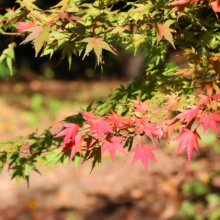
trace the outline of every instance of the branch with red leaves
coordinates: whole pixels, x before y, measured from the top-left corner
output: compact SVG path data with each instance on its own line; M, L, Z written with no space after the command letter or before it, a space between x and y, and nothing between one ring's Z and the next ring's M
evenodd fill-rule
M175 126L178 126L178 130L183 132L177 136L172 140L181 140L175 156L186 147L188 157L189 165L194 147L199 154L198 139L201 139L199 134L197 133L198 125L203 124L204 132L210 127L215 131L218 137L218 126L217 121L220 121L220 110L214 111L210 114L211 104L212 104L220 99L220 94L218 93L212 96L198 95L196 96L200 98L197 105L188 105L186 109L178 109L179 113L174 118L157 123L152 123L150 118L148 115L149 99L144 102L139 100L135 101L130 99L130 103L135 107L131 113L127 113L122 116L113 111L105 117L96 117L89 112L85 111L81 113L85 120L84 124L90 130L83 135L77 135L81 125L68 123L62 125L66 128L54 137L64 137L62 152L71 149L70 162L77 152L79 152L81 156L82 151L86 152L84 160L91 155L96 148L101 148L101 154L107 150L108 150L113 161L116 149L127 156L127 154L124 149L122 143L132 137L133 138L137 136L147 136L152 142L153 146L155 146L154 136L157 136L158 141L162 138L171 139ZM144 146L142 141L142 146L137 145L135 149L129 149L131 153L135 153L132 164L140 158L147 171L148 157L156 162L155 155L150 151L158 149L149 145ZM164 103L170 108L174 108L176 101L172 101L171 99L177 100L178 95L171 94L171 96L168 96L169 102ZM197 127L191 130L192 124L197 125ZM161 110L166 112L168 110Z

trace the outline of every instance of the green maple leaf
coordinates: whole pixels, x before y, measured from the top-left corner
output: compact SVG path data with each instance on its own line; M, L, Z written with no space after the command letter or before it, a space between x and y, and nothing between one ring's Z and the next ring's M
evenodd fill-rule
M4 60L6 60L6 62L10 71L10 75L13 75L12 64L12 62L15 58L14 51L14 47L16 47L16 44L14 43L12 43L8 45L8 48L3 51L1 56L0 57L0 63Z
M60 49L61 48L63 49L61 53L61 57L59 63L57 65L66 57L67 57L69 64L69 69L70 69L72 61L72 54L75 54L77 57L77 51L75 45L75 43L73 42L65 42L61 45Z
M94 51L97 57L98 63L99 66L100 58L100 57L102 53L102 49L108 50L109 51L115 54L116 56L116 54L107 43L100 38L86 38L81 41L81 42L85 42L89 43L87 44L85 53L83 57L83 60L87 54L93 49L94 49Z
M36 58L38 54L43 45L47 42L49 42L49 35L50 27L46 26L42 27L43 26L39 26L31 28L30 28L27 30L31 32L24 41L19 44L21 44L26 43L30 41L34 41L34 45L36 53L35 56Z
M157 46L158 44L163 37L170 42L175 49L176 49L173 41L173 37L171 33L172 32L177 32L173 29L171 29L168 27L176 21L168 20L162 25L158 23L156 23L154 29L153 27L152 31L156 30L157 32Z
M29 10L34 9L41 10L34 4L32 3L36 1L37 0L17 0L16 2L20 4L22 8L23 7L24 7L28 9Z
M134 43L134 47L135 51L134 49L134 55L136 55L136 53L139 47L142 43L145 43L145 37L146 39L145 35L143 35L135 34L133 38Z
M61 11L65 11L69 3L69 0L63 0L59 2L59 3L52 7L51 8L61 7Z
M140 4L132 4L134 5L138 8L136 8L128 12L134 14L133 18L136 20L139 20L143 15L148 16L149 13L151 8L153 7L153 4L151 3L146 4L148 5Z

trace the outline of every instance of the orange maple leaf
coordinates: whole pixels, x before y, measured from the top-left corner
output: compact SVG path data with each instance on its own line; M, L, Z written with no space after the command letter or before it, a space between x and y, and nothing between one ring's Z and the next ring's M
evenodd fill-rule
M207 90L208 96L212 96L213 89L217 91L220 91L218 87L215 82L216 81L211 81L213 82L205 82L201 83L202 87L200 88L198 92L201 91Z
M172 110L176 108L176 106L178 106L179 101L179 97L178 93L172 93L171 91L171 95L167 95L164 97L168 98L167 102L163 104L168 105L165 109L167 110L168 109Z
M171 33L172 32L177 32L173 29L171 29L168 27L176 21L168 20L162 25L158 23L156 23L154 29L153 27L152 31L156 30L157 32L157 46L158 44L163 37L171 43L174 48L175 49L176 49L173 41L173 37Z
M210 0L210 3L212 8L215 13L217 18L218 18L218 14L217 16L216 12L220 12L220 0Z
M175 6L167 15L173 12L178 11L179 11L179 13L177 17L177 22L179 18L183 12L185 8L185 7L189 7L191 3L189 0L179 0L168 4L166 5L171 5Z

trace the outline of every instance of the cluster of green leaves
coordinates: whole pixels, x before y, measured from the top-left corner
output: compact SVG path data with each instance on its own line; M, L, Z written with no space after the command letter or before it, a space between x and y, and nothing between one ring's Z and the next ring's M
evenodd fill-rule
M62 140L57 138L54 138L50 131L51 130L45 130L45 132L39 136L34 133L27 136L26 137L18 136L14 138L9 141L0 143L0 173L3 170L5 163L8 163L8 169L12 170L11 175L11 179L16 178L16 183L17 185L22 177L29 185L29 179L30 171L32 170L40 174L39 168L44 165L54 171L55 171L57 167L61 162L65 166L69 163L70 151L66 151L61 154L59 147L61 146ZM77 169L79 161L79 156L78 154L74 157L73 161Z
M33 44L37 56L52 56L55 52L60 51L60 62L67 57L70 67L74 55L84 58L95 52L97 65L103 66L104 62L103 49L116 55L119 48L128 50L132 47L136 56L140 47L148 61L145 75L134 79L132 83L126 88L122 86L114 91L105 101L101 101L95 106L91 105L86 109L96 115L105 116L111 110L115 111L119 116L133 111L133 107L128 99L150 100L151 108L148 115L158 124L170 110L172 115L177 115L179 109L186 110L188 106L198 105L199 101L197 95L201 93L213 98L202 104L208 108L207 112L212 112L218 108L218 100L213 94L218 93L219 61L220 63L219 48L220 36L219 31L220 25L217 14L220 10L217 0L203 1L180 0L176 1L155 0L143 1L98 0L89 2L84 0L63 0L53 7L47 10L41 10L35 5L33 0L17 0L21 7L6 9L6 13L0 17L0 33L12 37L11 43L5 49L0 57L0 62L6 62L12 75L13 71L14 50L15 46L14 38L19 36L21 44L29 43ZM56 139L47 131L43 136L25 139L18 145L8 150L7 146L15 145L9 142L0 144L2 166L7 160L12 161L8 167L13 170L12 177L28 179L30 169L37 170L33 163L37 161L41 164L55 163L68 161L68 151L58 154L61 140ZM189 69L180 69L174 65L170 65L168 58L171 51L180 48L186 52L182 54L189 60ZM82 124L84 120L80 115L68 117L66 122ZM21 157L21 149L26 142L30 145L29 152L25 157ZM178 125L180 116L170 130L182 131ZM93 158L95 162L101 159L93 155L87 159ZM184 122L190 129L195 119L189 125ZM126 141L125 146L129 145Z

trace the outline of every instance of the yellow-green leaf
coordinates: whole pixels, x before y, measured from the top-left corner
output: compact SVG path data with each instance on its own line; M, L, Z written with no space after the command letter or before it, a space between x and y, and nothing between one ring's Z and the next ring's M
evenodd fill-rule
M83 57L83 60L87 54L93 49L94 49L94 51L97 57L98 63L99 66L100 58L100 57L102 53L102 49L108 50L109 51L115 54L116 56L116 54L107 43L100 38L86 38L81 41L82 42L86 42L88 43L86 49L85 53Z

